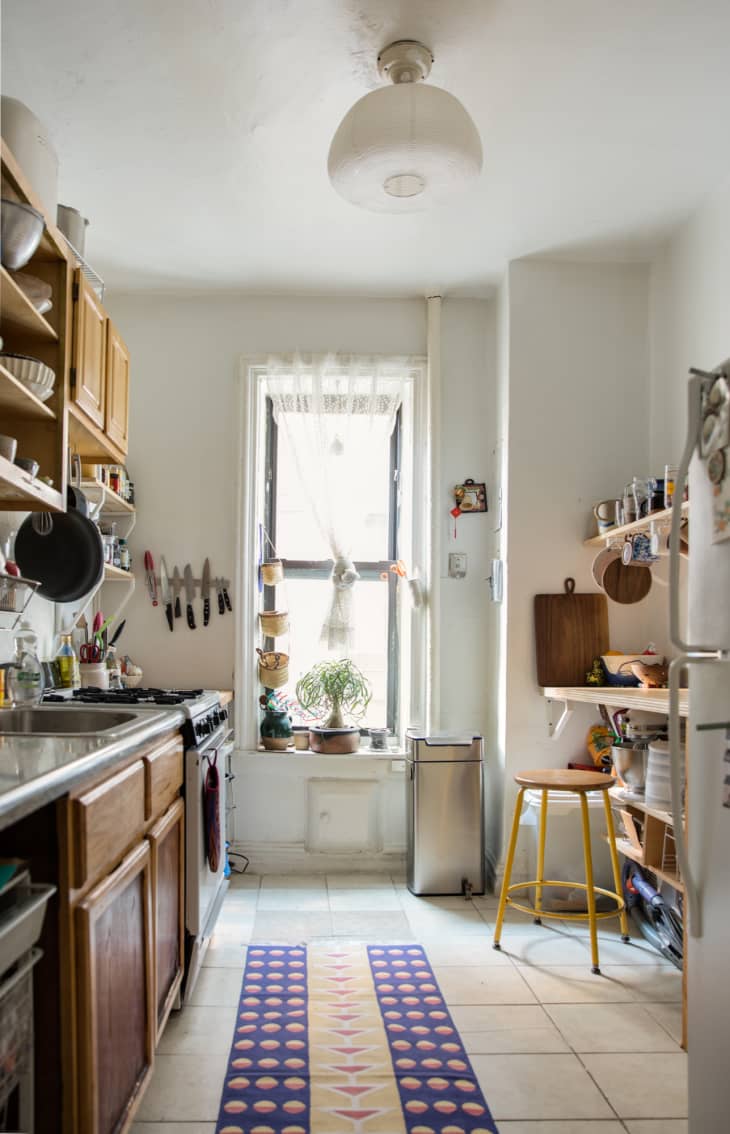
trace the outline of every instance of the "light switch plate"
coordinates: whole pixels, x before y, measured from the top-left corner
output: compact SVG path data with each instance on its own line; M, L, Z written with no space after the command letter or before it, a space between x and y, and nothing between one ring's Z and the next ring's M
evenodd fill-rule
M458 579L466 577L467 572L467 557L466 553L450 552L448 562L448 571L449 577Z

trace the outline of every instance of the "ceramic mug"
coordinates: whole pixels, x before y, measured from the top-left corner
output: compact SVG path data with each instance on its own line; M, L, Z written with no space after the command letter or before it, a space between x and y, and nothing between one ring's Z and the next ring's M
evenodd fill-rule
M625 565L655 563L658 556L652 552L651 538L644 533L637 533L631 537L627 535L622 552L622 560Z
M598 529L598 533L602 534L612 528L620 525L622 517L622 502L618 499L611 499L602 501L594 506L593 512L597 522Z

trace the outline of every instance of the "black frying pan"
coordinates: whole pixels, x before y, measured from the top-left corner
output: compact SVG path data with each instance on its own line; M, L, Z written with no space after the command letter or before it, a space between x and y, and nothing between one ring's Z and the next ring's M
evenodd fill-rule
M104 568L103 544L99 530L94 523L74 507L69 506L67 513L54 513L52 529L49 534L40 534L33 529L31 516L27 517L18 531L15 543L15 559L24 577L40 581L37 594L56 602L72 602L89 593L102 577Z

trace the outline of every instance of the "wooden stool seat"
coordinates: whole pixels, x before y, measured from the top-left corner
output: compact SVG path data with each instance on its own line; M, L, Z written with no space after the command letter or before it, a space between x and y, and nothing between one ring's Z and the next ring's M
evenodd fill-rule
M613 778L603 773L569 769L540 769L532 771L522 771L514 776L515 782L526 788L546 790L561 790L574 792L605 791L615 784Z
M504 916L507 905L532 916L538 925L544 917L568 921L589 921L592 971L600 975L597 930L597 920L618 915L624 942L629 942L626 908L622 893L622 886L611 806L608 791L614 781L604 773L569 769L539 769L519 772L514 777L519 788L516 800L494 933L494 947L499 950ZM585 882L545 878L545 849L548 808L551 790L577 793L580 805L585 873ZM524 797L526 789L539 790L541 798L538 838L537 877L530 881L511 884L511 874L514 861ZM602 796L615 890L611 891L594 884L589 812L587 792L602 791ZM543 909L543 890L545 886L584 891L586 896L587 913ZM534 905L528 906L518 903L512 895L527 889L535 889ZM599 912L596 908L596 895L608 897L615 902L615 908Z

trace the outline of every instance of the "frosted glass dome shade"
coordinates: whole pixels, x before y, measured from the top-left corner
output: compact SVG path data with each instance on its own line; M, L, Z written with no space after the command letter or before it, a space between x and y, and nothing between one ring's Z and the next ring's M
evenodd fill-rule
M338 193L353 204L372 211L400 213L426 210L439 201L448 198L478 175L482 166L482 148L478 132L470 116L459 101L443 89L418 82L402 83L373 90L358 101L344 117L332 141L328 161L329 176Z

